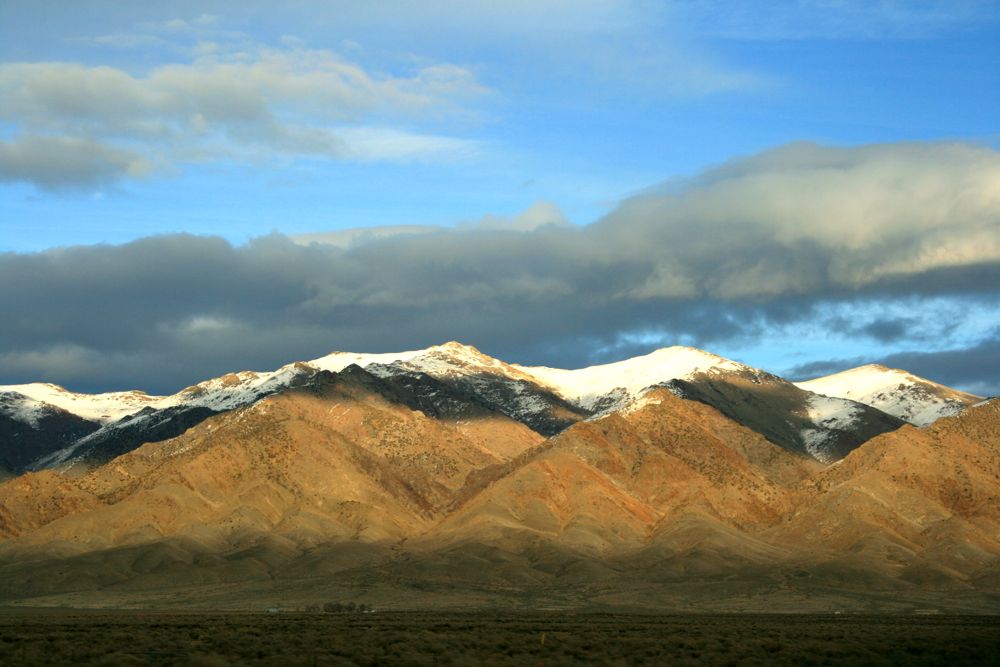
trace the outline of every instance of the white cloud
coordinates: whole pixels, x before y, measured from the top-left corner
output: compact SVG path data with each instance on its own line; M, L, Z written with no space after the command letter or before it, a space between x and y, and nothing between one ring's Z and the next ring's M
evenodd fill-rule
M443 231L445 227L429 225L395 225L364 228L351 228L339 230L298 234L290 237L294 242L303 245L315 244L345 249L356 247L392 237L431 233Z
M196 315L183 322L176 330L182 334L199 335L213 333L230 331L238 326L233 321L227 318L222 318L209 315Z
M341 36L357 39L357 33L376 32L386 41L398 35L403 42L413 44L413 35L426 35L421 44L433 52L443 42L489 54L484 70L516 87L515 77L530 81L544 80L549 87L563 87L569 82L586 87L589 95L605 95L618 99L623 93L658 98L693 98L725 92L754 90L768 84L768 78L742 64L728 60L699 45L686 24L676 20L669 3L636 2L632 0L513 0L506 2L465 2L458 4L451 0L359 2L335 1L299 7L299 20L312 20Z
M473 229L529 232L546 226L557 227L570 227L571 223L554 203L542 200L538 200L527 209L513 216L506 217L491 215L486 215L478 221L465 226Z
M266 160L274 157L376 160L436 160L470 156L476 149L476 142L410 128L465 113L467 103L487 91L469 70L453 64L430 64L403 75L373 72L330 51L293 46L283 50L257 46L244 50L206 49L191 62L167 64L138 75L117 68L66 63L0 63L0 120L12 124L20 134L4 150L4 176L30 181L42 187L71 183L74 173L80 186L149 171L138 166L204 160ZM51 156L35 154L45 144L61 148L61 155L86 144L94 149L93 172L87 172L84 159L71 159L66 165Z
M859 287L892 277L916 275L932 270L1000 260L1000 154L989 148L958 144L908 143L839 148L797 143L731 162L706 172L669 192L644 194L626 202L600 226L620 237L623 231L669 249L656 262L648 280L630 292L633 296L654 297L698 292L726 298L806 293L823 286ZM640 245L629 252L645 253Z
M520 213L510 216L486 215L474 222L462 222L454 227L427 225L401 225L343 229L331 231L300 234L291 237L293 241L302 245L316 244L344 249L356 248L395 237L403 237L434 233L490 231L504 231L526 233L545 228L555 229L572 227L571 223L554 203L539 200Z
M424 134L417 134L392 128L370 127L344 127L336 130L333 134L344 142L345 154L352 158L365 161L389 161L398 162L421 161L449 161L467 159L475 156L482 148L479 141Z

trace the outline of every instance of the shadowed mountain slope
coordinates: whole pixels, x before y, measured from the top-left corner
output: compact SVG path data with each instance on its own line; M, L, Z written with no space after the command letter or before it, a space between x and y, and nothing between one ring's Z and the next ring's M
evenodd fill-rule
M395 386L399 400L423 401L421 408L428 408L438 394L457 404L466 403L507 415L543 435L550 435L590 415L512 367L461 344L451 343L418 351L393 354L334 353L311 362L295 362L273 372L260 373L249 371L228 374L189 387L172 396L149 396L138 391L95 395L75 394L53 385L39 384L11 386L0 402L0 430L0 456L8 450L10 473L51 468L82 473L138 446L175 437L212 415L249 405L282 390L309 385L321 372L339 372L358 362L387 382L383 389ZM431 408L427 414L438 415L438 409ZM12 391L21 388L32 396Z
M32 462L69 446L99 429L100 424L71 413L63 409L34 400L18 392L10 391L0 391L0 474L17 474L24 471Z
M836 461L861 444L874 436L897 429L906 422L866 405L845 399L825 397L806 391L779 377L767 373L743 371L722 376L699 373L686 380L673 380L667 386L681 396L710 405L732 419L752 429L787 450L811 456L822 462Z

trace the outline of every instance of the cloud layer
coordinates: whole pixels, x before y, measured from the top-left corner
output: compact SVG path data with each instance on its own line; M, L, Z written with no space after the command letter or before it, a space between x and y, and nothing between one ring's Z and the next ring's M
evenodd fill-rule
M213 42L200 42L189 62L167 64L139 74L112 67L58 62L0 64L0 120L16 128L15 135L0 140L0 181L28 181L43 189L92 187L186 163L225 160L245 162L305 158L366 161L375 160L454 159L476 152L477 142L413 129L414 124L469 114L464 104L487 92L469 69L448 63L423 64L404 74L375 73L333 51L309 49L293 39L279 49L248 43L223 48Z
M665 184L626 201L606 218L588 227L571 227L552 205L541 203L509 221L491 218L453 229L404 230L333 244L273 235L236 247L220 239L183 235L147 238L121 246L93 246L0 256L0 308L8 321L0 331L0 377L9 382L45 379L89 388L134 386L157 391L171 390L213 374L244 367L265 368L338 349L373 351L415 347L458 338L513 360L575 365L681 341L702 346L752 344L780 329L816 319L829 304L870 304L906 296L914 311L891 319L829 323L847 337L868 336L901 352L932 349L917 333L927 315L920 300L945 299L992 308L1000 307L1000 153L988 148L954 144L900 144L842 148L793 144L727 163L680 183ZM964 375L965 384L995 382L996 367L982 366L980 376Z

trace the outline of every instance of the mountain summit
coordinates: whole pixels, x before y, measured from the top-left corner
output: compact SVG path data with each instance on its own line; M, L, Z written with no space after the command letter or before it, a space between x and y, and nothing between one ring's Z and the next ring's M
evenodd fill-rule
M906 612L927 608L996 612L1000 586L1000 404L992 400L919 430L861 403L814 394L756 369L685 349L651 354L663 364L629 363L617 378L593 384L595 396L606 389L622 407L600 411L564 387L465 347L440 346L399 358L353 359L336 372L306 363L287 367L283 376L241 373L202 383L188 396L245 396L255 386L268 393L229 410L145 408L115 423L164 423L183 432L119 452L92 447L94 431L56 468L21 474L0 485L0 603L235 608L277 600L295 606L333 599L363 599L383 608L539 604L610 609L831 610ZM882 425L880 434L849 447L867 429ZM610 366L591 373L607 379Z
M939 416L956 414L979 399L900 371L870 366L795 385L769 373L692 347L674 346L622 361L572 370L509 364L462 343L453 341L427 348L394 353L334 352L314 360L290 363L272 372L242 371L203 381L170 396L152 396L138 391L85 395L44 383L0 386L0 463L7 474L52 468L86 470L147 443L175 437L212 415L246 406L276 393L322 381L322 374L341 373L353 365L420 399L430 410L455 411L455 406L431 408L434 395L448 396L448 400L493 410L523 424L542 436L551 437L577 422L635 408L649 392L663 387L681 397L704 402L782 447L827 463L838 460L870 437L899 427L905 421L925 426Z
M796 384L800 387L822 395L854 400L876 408L917 426L927 426L941 417L957 415L966 408L982 401L982 397L959 391L903 371L876 364L870 364Z
M576 370L517 366L522 371L552 387L562 395L586 408L593 409L600 407L612 392L619 391L622 405L640 396L645 389L677 379L688 379L694 375L702 373L723 374L729 372L757 372L749 367L695 348L680 346L657 349L645 355L607 364L588 367Z

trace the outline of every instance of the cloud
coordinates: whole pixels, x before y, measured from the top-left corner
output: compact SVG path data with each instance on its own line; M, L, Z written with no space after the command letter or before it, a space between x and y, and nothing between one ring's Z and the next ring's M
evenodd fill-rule
M341 128L338 132L338 138L344 142L346 152L351 158L363 161L419 162L426 161L441 162L474 158L482 149L479 141L451 137L412 133L391 128L376 127Z
M71 189L97 186L112 182L126 176L136 178L146 176L154 166L144 157L131 151L118 149L89 140L60 137L33 136L27 135L9 142L0 140L0 181L28 181L48 190Z
M569 227L571 223L554 203L540 200L532 204L528 209L514 216L506 217L487 215L474 223L463 225L464 228L487 230L502 230L523 232L536 230L545 227Z
M294 242L304 245L317 244L345 249L354 248L393 237L406 237L421 234L456 232L494 231L527 232L547 227L558 228L570 227L571 223L554 203L539 199L524 211L512 216L498 216L489 214L474 222L463 222L454 227L427 225L400 225L365 228L353 228L322 232L299 234L290 237Z
M160 46L166 44L166 40L159 36L147 34L127 33L113 33L90 38L86 38L78 41L94 46L115 48L122 49L133 49L141 47L151 47Z
M938 270L1000 261L1000 153L990 148L958 144L902 143L839 149L798 142L725 164L682 183L654 190L629 200L597 226L596 233L621 238L623 228L646 244L654 242L666 250L653 263L647 280L627 292L630 297L708 296L726 299L855 290L876 284L898 283L904 291L909 278Z
M750 345L815 322L833 342L861 337L893 343L879 348L886 358L892 351L962 346L1000 307L1000 153L989 148L951 144L901 144L838 148L797 143L726 163L680 183L657 187L628 200L601 221L585 227L571 226L553 204L541 202L520 215L451 228L371 229L330 242L273 235L237 247L220 239L183 235L147 238L121 246L81 246L37 253L0 255L0 310L6 317L0 332L0 374L9 382L53 376L65 349L104 361L98 374L66 375L62 380L170 390L233 368L266 368L339 349L370 351L406 349L458 338L513 361L579 365L676 342L708 347ZM949 329L931 322L944 311L950 313ZM927 331L942 339L927 348Z
M159 21L152 21L143 23L140 27L148 31L166 33L189 33L201 31L218 23L220 16L209 14L202 14L196 17L188 19L180 18L175 18Z
M971 392L985 396L1000 396L1000 383L996 371L1000 366L1000 329L993 336L971 347L933 352L909 351L894 354L886 357L882 362L892 367L903 368L922 376L938 379L943 383L965 387Z
M15 127L15 137L4 145L4 175L7 180L24 180L43 188L81 186L148 173L150 166L214 160L257 161L310 158L314 159L398 161L454 159L474 154L479 144L461 138L430 133L409 126L467 114L465 104L486 92L469 69L446 63L422 65L404 74L375 73L329 50L311 50L297 43L278 49L252 44L229 49L204 47L193 61L167 64L138 75L114 67L55 62L0 64L0 120ZM93 151L93 160L86 161L84 146ZM44 158L46 146L56 149L54 155Z
M295 235L290 237L294 242L303 245L317 244L345 249L358 246L396 236L404 236L445 231L446 227L429 225L396 225L365 228L351 228L325 232L315 232Z
M904 338L914 326L920 323L914 318L888 318L874 321L860 328L859 332L866 334L882 342L890 342Z
M451 0L430 0L418 3L391 1L378 3L338 2L299 6L301 12L335 30L347 24L356 32L373 30L408 43L415 34L430 36L432 40L452 45L470 46L498 55L506 70L493 72L494 76L516 87L523 81L543 81L552 90L584 89L589 100L603 95L618 105L623 97L659 99L695 99L719 94L757 90L769 84L769 80L743 63L730 61L694 42L667 3L639 3L629 0L513 0L501 4L485 2L463 3L459 12Z

